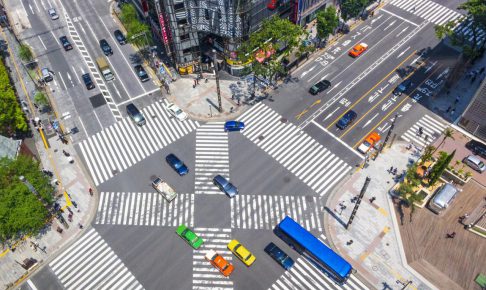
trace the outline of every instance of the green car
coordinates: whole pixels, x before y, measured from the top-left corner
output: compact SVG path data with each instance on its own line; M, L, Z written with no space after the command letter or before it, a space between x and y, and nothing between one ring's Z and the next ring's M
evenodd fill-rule
M198 249L203 243L204 242L202 238L198 237L195 233L183 224L177 228L176 233L190 245L195 249Z

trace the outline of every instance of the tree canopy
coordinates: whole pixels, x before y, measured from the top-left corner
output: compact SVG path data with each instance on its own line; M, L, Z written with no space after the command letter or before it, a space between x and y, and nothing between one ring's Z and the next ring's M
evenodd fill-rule
M0 134L6 136L10 137L14 135L14 133L19 132L23 133L28 131L28 126L24 115L19 104L14 90L11 84L9 76L6 68L3 62L4 61L0 61Z
M140 47L152 44L153 43L152 36L149 26L139 20L135 6L132 4L126 3L121 6L121 11L119 17L123 25L127 31L127 36L126 34L127 41Z
M370 0L343 0L340 5L341 9L341 14L342 18L346 21L351 18L357 17L366 7L370 2Z
M49 217L49 212L42 203L53 204L53 188L50 183L48 177L39 170L39 163L31 158L20 154L16 159L12 159L4 158L0 159L0 243L4 244L9 243L25 235L35 235L44 227ZM27 181L35 188L39 195L37 196L31 192L27 186L18 178L23 175Z
M452 44L459 46L463 49L465 55L469 58L473 59L479 57L486 46L486 40L481 37L481 36L486 29L486 2L483 0L468 0L468 1L458 6L458 9L465 10L467 13L465 17L461 17L455 20L450 21L442 25L435 25L435 31L437 38L442 39L446 37L450 38ZM469 29L472 33L472 38L463 34L462 29L456 29L457 26L463 22L469 23Z
M316 15L317 23L317 36L322 40L326 40L329 36L331 34L335 31L339 24L339 19L336 8L333 6L329 6L323 10L319 10Z
M24 62L29 62L33 60L33 54L29 46L25 44L21 44L19 47L19 52L18 50L19 58Z

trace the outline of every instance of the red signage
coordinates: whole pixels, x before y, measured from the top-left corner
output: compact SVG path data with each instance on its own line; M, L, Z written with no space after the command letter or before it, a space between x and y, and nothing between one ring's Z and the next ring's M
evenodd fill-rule
M149 8L148 1L146 0L141 0L142 7L144 15L144 17L148 17L148 12Z
M165 20L163 14L161 13L159 13L159 23L161 28L162 38L165 45L167 45L169 42L169 34L167 30L167 28L165 24Z

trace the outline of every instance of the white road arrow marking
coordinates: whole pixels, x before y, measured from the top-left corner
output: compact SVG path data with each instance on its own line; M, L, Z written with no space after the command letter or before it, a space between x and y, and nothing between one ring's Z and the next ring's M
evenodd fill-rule
M314 66L309 69L310 70L305 71L301 74L301 78L308 74L309 73L316 68L317 65L314 65Z
M31 4L29 4L29 7L32 13L32 14L36 14L35 13Z
M331 117L334 113L340 109L340 107L337 107L334 111L328 114L324 120L324 121Z
M406 27L395 36L398 37L404 32L407 30L408 30L409 27L408 26Z
M362 128L364 128L370 124L379 114L380 113L376 113L376 115L365 123Z
M326 94L328 94L333 90L337 88L341 83L342 81L338 83L331 88Z
M71 76L70 76L69 72L67 72L67 76L69 80L71 80Z
M320 80L324 80L329 74L327 74L323 76Z
M410 46L408 47L400 53L397 57L398 58L400 58L406 51L410 49Z
M395 20L391 22L388 26L383 29L385 32L389 27L393 26L396 22L396 20Z

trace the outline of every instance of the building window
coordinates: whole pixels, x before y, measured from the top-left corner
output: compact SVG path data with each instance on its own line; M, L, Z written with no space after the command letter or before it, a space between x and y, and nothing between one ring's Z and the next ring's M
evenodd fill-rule
M177 21L177 24L180 25L186 25L187 23L187 19L181 19Z
M205 19L208 20L210 19L210 14L208 9L205 9Z
M180 3L174 4L174 10L176 11L183 10L184 8L184 3L182 2Z
M182 41L186 40L190 38L190 35L188 34L184 34L180 36L180 40Z
M182 51L184 55L189 54L192 52L192 48L186 48L188 49L183 49L183 51Z

